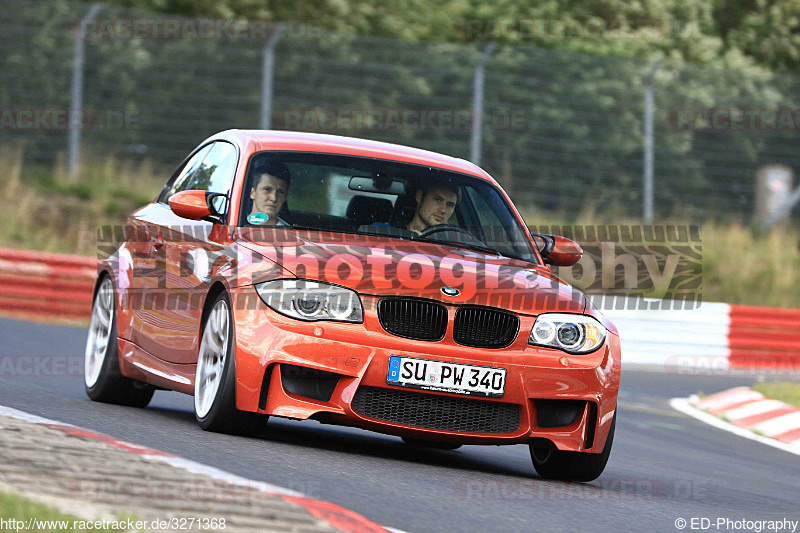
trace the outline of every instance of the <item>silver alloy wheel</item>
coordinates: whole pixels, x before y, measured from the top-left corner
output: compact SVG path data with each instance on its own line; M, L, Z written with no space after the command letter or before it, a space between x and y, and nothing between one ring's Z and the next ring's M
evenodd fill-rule
M222 376L227 358L228 344L228 328L229 312L227 302L220 299L211 310L203 334L200 346L195 379L194 396L195 414L200 418L204 418L210 411L222 381Z
M87 387L94 387L98 380L104 364L111 335L114 316L114 288L110 279L106 278L101 284L95 298L90 321L89 330L85 351L84 379Z

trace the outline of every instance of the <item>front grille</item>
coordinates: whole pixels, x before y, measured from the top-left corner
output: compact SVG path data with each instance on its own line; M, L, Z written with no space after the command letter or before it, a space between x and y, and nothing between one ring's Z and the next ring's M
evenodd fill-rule
M467 346L489 348L501 348L510 345L516 337L519 327L519 319L515 315L491 308L465 306L456 311L453 336L456 342Z
M509 433L518 430L520 425L520 410L518 405L397 390L363 386L357 390L352 403L353 410L365 417L417 427L467 433Z
M447 325L447 310L443 305L430 301L399 298L389 298L380 301L378 307L378 316L381 324L385 330L397 336L419 340L434 341L441 340L444 336Z

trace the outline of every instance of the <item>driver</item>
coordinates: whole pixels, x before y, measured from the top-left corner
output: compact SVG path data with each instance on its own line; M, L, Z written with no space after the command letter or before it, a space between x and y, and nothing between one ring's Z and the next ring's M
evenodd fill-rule
M247 218L248 222L254 225L286 225L278 216L286 201L290 183L290 174L286 165L279 161L271 161L265 165L257 167L253 173L253 185L250 192L250 197L253 201L251 212Z
M456 185L446 184L433 184L428 187L417 190L415 198L417 202L417 207L414 216L406 228L419 234L430 227L447 223L453 213L457 203L460 199L460 190Z

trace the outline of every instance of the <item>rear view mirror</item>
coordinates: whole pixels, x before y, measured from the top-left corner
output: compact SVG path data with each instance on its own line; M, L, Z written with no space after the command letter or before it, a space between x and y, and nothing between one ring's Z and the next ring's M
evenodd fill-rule
M406 188L404 182L387 176L379 175L372 177L353 176L350 180L348 189L356 191L378 193L395 195L399 196L405 194Z
M545 263L557 266L571 266L578 262L582 256L583 250L579 244L569 239L559 236L537 233L532 233L538 249Z

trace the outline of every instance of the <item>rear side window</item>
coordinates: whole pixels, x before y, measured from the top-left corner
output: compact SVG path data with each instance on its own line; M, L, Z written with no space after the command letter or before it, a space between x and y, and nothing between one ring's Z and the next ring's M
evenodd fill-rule
M159 200L161 203L166 203L170 197L176 193L184 190L188 190L188 186L195 170L200 166L206 156L212 148L213 144L209 144L201 149L193 156L188 161L175 179L165 187Z

